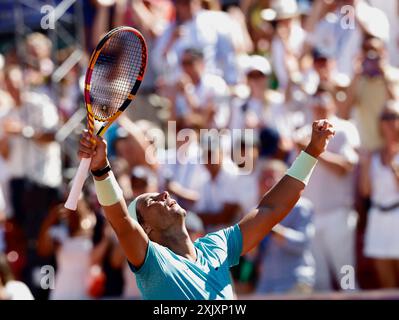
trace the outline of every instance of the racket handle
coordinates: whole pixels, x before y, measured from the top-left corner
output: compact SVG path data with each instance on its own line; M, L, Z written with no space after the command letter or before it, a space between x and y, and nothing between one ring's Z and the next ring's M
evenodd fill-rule
M77 205L80 195L81 192L89 170L91 162L91 158L82 158L77 171L73 180L71 189L67 200L65 203L64 207L70 210L76 211L75 210L77 209Z

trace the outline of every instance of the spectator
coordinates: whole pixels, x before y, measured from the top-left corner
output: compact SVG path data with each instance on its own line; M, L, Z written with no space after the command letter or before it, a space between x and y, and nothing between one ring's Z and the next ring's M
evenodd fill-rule
M386 63L386 51L383 41L374 37L367 37L363 42L361 54L357 60L356 74L348 90L348 96L344 106L347 108L346 114L349 118L352 108L354 108L356 124L359 131L362 149L373 151L382 147L383 142L379 128L379 117L386 101L395 97L394 86L399 83L399 74L397 70Z
M388 44L389 58L389 63L396 67L399 67L399 41L398 43L399 37L399 3L395 0L388 0L383 2L376 0L371 0L370 5L378 8L384 12L388 19L390 40Z
M301 198L288 216L272 229L271 234L264 240L264 244L260 254L260 268L259 277L256 287L256 292L264 294L301 293L310 293L313 287L315 278L315 270L313 257L311 253L310 246L311 239L313 235L313 227L312 223L313 213L312 205L308 199ZM259 178L259 182L260 196L272 188L279 179L283 177L287 169L286 165L282 162L278 160L271 160L263 164Z
M78 207L76 212L72 212L66 209L60 204L54 207L44 221L40 233L38 240L38 251L40 255L47 256L55 253L56 257L57 267L55 282L55 287L50 294L50 299L84 299L88 298L88 287L90 264L90 256L92 249L92 234L95 223L95 217L85 200L80 199L78 203Z
M227 166L228 160L225 156L221 146L215 140L209 141L205 138L203 148L203 153L204 169L198 178L201 178L201 183L198 190L199 194L199 200L195 205L194 210L203 221L206 230L215 230L226 224L238 221L240 209L238 199L238 183L237 174L229 170Z
M258 140L252 131L244 132L232 142L236 145L233 146L232 159L234 163L238 168L232 168L232 170L236 169L238 175L237 180L241 190L237 195L241 210L240 213L242 216L255 208L259 199L257 192L257 183L259 172L258 163L259 165L259 155Z
M353 170L358 161L358 155L356 151L359 145L359 140L357 130L350 122L336 117L336 106L330 93L320 89L312 100L310 106L313 111L314 120L319 119L329 119L336 129L336 133L326 151L319 159L320 165L316 168L308 185L303 195L314 204L314 215L315 235L312 241L312 249L316 264L316 277L315 290L332 290L334 281L339 284L341 268L345 265L355 266L355 246L354 248L356 220L357 215L353 208L354 194L354 179ZM306 126L299 131L298 135L303 137L304 141L309 138L310 126ZM302 148L303 142L297 144ZM331 277L329 272L333 273Z
M274 128L287 136L290 134L289 113L283 103L283 96L277 92L268 88L268 83L271 72L271 68L267 58L255 55L249 57L246 67L246 75L249 92L249 96L243 101L238 99L233 106L232 115L230 122L230 128L245 128L260 129L266 127Z
M200 9L200 2L197 0L176 0L174 3L176 14L176 20L170 24L156 42L153 52L152 59L159 74L168 77L169 82L176 78L182 52L188 48L195 48L203 50L205 65L207 72L222 75L228 84L233 84L237 82L237 77L235 63L235 53L230 34L231 18L226 13Z
M6 256L2 253L0 253L0 300L34 300L34 298L28 287L24 283L20 281L14 280L14 278L8 263Z
M96 214L96 225L93 234L93 248L91 252L91 262L89 286L89 293L91 297L98 298L117 298L122 296L124 287L123 269L126 262L125 256L111 228L102 215Z
M366 232L364 253L367 257L372 258L379 281L380 288L399 288L399 240L397 231L399 226L399 124L399 102L389 101L383 111L380 117L380 127L384 142L383 148L373 153L366 154L362 167L361 176L361 191L364 196L370 196L371 200L371 207L368 214L368 219Z
M23 194L26 198L27 185L31 184L36 187L30 189L36 189L41 195L44 200L46 197L46 193L55 193L61 182L61 168L60 149L58 144L55 140L55 130L58 125L58 116L56 108L50 98L46 95L32 92L25 92L23 88L26 84L23 79L21 70L16 66L12 66L7 70L6 77L6 85L9 92L15 102L15 107L11 108L4 120L4 131L6 135L8 162L11 178L11 191L13 195L12 203L15 216L22 222L25 218L30 219L33 217L23 217L29 214L29 208L21 208L21 201Z
M341 10L342 7L347 6L355 7L359 1L350 0L336 1L323 1L316 2L307 28L309 32L307 40L311 47L324 51L330 55L336 62L337 72L341 73L352 79L354 74L353 63L361 47L363 33L359 23L356 23L354 16L350 16L349 12L345 10ZM342 27L345 23L349 27Z
M132 169L130 177L131 186L133 194L133 199L137 197L138 195L149 192L157 192L158 188L158 184L156 174L147 167L141 166L137 166Z
M27 254L27 262L24 272L24 280L31 289L35 297L48 295L48 291L42 290L33 275L37 266L49 263L37 256L35 244L37 239L41 223L47 214L50 207L59 197L59 188L62 182L61 167L61 152L59 143L55 141L55 135L59 122L58 112L51 98L44 93L31 91L26 88L28 84L23 76L22 71L18 66L12 65L7 68L5 79L6 88L13 99L14 105L3 119L3 124L5 151L10 179L9 191L10 199L10 208L17 222L22 228L29 243Z
M278 81L280 88L284 90L293 76L294 78L296 73L300 72L300 68L299 61L303 53L303 47L306 35L305 31L302 29L299 18L300 12L296 0L271 0L271 9L266 9L261 13L264 20L276 22L276 27L275 34L273 38L271 46L272 62Z
M191 127L193 122L198 122L202 128L211 127L216 127L220 128L225 127L228 116L228 107L226 103L228 98L228 88L224 80L219 76L210 74L205 71L204 58L202 51L198 49L190 48L184 50L181 57L181 64L183 72L175 85L175 89L176 95L172 101L174 108L174 118L178 121L182 121L185 127ZM193 117L198 119L192 119Z

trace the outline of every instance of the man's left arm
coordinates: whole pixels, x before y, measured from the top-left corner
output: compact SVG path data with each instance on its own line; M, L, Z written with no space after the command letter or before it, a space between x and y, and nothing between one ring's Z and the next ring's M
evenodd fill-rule
M264 195L257 208L248 214L238 223L241 231L243 244L241 254L244 254L260 243L267 233L289 213L299 199L306 185L317 159L321 153L325 151L328 141L335 133L330 123L326 120L318 120L313 123L311 141L303 153L296 160L286 174L269 192Z

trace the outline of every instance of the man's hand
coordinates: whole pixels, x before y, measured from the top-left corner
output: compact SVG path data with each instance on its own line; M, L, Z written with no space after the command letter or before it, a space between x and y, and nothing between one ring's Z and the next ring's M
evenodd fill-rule
M306 146L305 152L314 157L318 158L320 154L324 152L330 139L335 135L335 131L331 123L327 119L318 120L313 122L312 127L312 133L311 140L307 147Z
M78 154L80 158L92 158L90 169L93 171L101 169L107 166L108 162L107 157L107 148L106 141L102 138L96 135L91 136L86 129L82 134L82 136L80 140L80 144Z

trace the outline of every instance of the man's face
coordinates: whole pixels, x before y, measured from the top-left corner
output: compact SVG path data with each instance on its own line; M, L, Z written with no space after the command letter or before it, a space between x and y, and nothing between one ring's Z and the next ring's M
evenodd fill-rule
M181 65L184 72L192 79L199 78L202 73L204 68L204 64L202 59L194 57L190 54L184 53L182 56L181 61Z
M193 5L192 0L174 0L174 5L176 13L176 17L178 21L183 22L190 20L192 16L194 10L193 9Z
M333 103L335 102L331 101L327 101L323 100L321 96L312 97L311 106L313 112L313 116L314 120L325 119L330 117L334 112L335 108Z
M332 60L322 57L320 58L314 59L314 67L319 76L322 80L328 80L334 64Z
M175 200L171 198L168 192L165 191L161 193L148 193L140 195L137 204L137 208L144 221L144 228L148 234L152 231L163 231L167 230L181 221L186 216L186 212Z
M257 70L252 70L254 71L250 71L247 75L247 79L248 85L252 91L257 90L265 90L267 86L267 81L268 79L266 75L261 72Z

